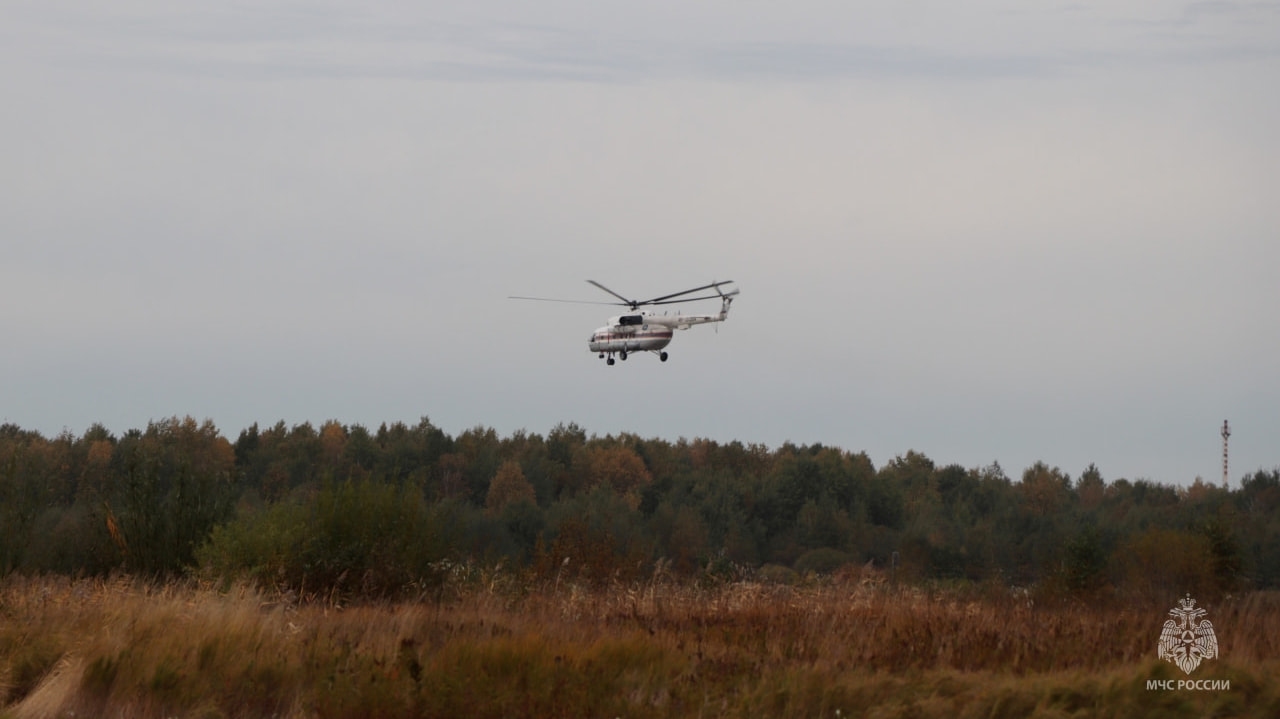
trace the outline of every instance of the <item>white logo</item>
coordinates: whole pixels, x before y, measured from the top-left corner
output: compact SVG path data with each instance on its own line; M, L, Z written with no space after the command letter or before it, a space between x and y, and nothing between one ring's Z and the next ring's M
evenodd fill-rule
M1158 649L1159 657L1175 664L1187 674L1195 670L1204 659L1213 659L1218 657L1218 644L1211 622L1199 619L1207 614L1206 609L1195 607L1195 600L1188 594L1185 599L1180 600L1179 606L1169 611L1171 618L1164 623Z

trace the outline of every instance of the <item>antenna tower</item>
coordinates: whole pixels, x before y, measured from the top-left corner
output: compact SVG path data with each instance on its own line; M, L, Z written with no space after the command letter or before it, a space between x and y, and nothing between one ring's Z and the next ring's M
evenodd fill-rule
M1221 431L1221 435L1223 439L1223 488L1228 489L1228 440L1230 433L1228 422L1224 420L1223 426Z

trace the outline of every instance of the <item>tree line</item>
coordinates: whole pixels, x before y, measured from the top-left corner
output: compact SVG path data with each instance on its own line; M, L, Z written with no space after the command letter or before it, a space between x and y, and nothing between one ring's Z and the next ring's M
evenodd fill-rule
M375 430L336 422L247 428L232 442L210 422L174 417L116 436L100 425L50 438L11 424L0 425L0 572L94 575L124 572L164 578L189 574L248 579L281 590L387 596L427 591L461 572L499 565L546 581L625 582L664 573L703 581L752 577L781 581L854 569L898 581L986 582L1047 588L1063 595L1094 593L1200 597L1280 584L1280 468L1247 473L1236 488L1167 486L1142 479L1106 479L1093 464L1075 476L1039 461L1012 479L997 462L984 467L943 466L914 450L876 467L866 454L818 444L767 446L700 439L671 441L630 435L592 436L575 424L560 424L544 435L520 431L502 438L491 428L477 427L452 436L429 422L384 424Z

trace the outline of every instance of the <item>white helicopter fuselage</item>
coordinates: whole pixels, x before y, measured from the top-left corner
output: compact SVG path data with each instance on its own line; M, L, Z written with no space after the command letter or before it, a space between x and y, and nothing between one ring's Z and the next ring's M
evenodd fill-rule
M609 324L594 330L588 344L589 351L597 353L622 353L638 351L659 351L670 343L676 329L685 330L696 324L725 321L728 313L728 302L725 301L720 313L698 315L657 313L645 310L610 318Z
M672 341L673 331L669 328L654 326L644 326L640 328L619 328L611 326L598 328L592 335L588 346L590 352L603 353L647 351L657 351L666 347Z

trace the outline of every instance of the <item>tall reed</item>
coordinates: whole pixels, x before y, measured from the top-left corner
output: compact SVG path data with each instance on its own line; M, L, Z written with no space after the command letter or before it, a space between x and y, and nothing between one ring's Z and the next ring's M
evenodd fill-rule
M1229 691L1149 691L1146 680L1185 678L1177 668L1156 658L1156 645L1169 607L1105 601L1055 601L992 587L984 591L936 590L833 580L796 587L747 582L703 586L660 580L595 589L564 582L530 585L517 575L480 574L424 601L350 606L263 594L247 586L220 592L193 584L152 585L121 578L103 581L11 578L0 585L0 716L256 717L475 716L1200 716L1205 714L1268 717L1279 715L1280 594L1255 592L1206 607L1219 639L1222 657L1204 663L1193 678L1230 681Z

